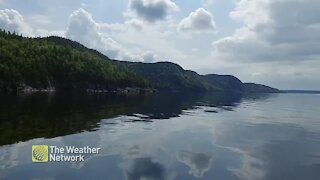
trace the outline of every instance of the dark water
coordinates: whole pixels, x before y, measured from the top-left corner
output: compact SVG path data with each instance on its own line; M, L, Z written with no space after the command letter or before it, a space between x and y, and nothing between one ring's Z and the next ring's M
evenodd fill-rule
M234 179L263 180L320 180L320 95L286 94L269 94L240 96L228 94L188 94L172 93L133 97L121 97L101 95L48 95L0 96L0 179L62 179L159 180L163 179L174 180L204 179L209 180L217 179L222 180ZM102 148L99 154L86 156L85 162L63 162L31 163L31 147L36 144L43 144L61 146L72 145L78 147L89 146Z

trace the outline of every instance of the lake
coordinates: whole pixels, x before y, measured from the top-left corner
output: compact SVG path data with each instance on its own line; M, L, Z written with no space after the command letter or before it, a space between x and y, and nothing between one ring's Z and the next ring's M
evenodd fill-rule
M314 94L256 94L244 95L212 93L207 94L163 93L137 96L123 96L96 94L38 94L14 96L0 96L0 179L65 179L156 180L187 180L191 179L212 180L235 180L239 179L252 180L320 180L320 95ZM32 162L32 145L45 145L61 147L69 146L82 147L86 146L101 148L98 154L85 154L85 162L59 162L37 163Z

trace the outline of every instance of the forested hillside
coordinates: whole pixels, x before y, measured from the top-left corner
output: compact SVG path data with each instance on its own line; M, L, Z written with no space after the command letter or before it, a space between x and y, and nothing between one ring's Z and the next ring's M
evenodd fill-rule
M140 76L144 77L150 82L151 86L159 90L166 91L196 91L200 92L211 91L227 92L240 93L244 93L245 91L244 84L237 78L233 76L229 75L218 75L214 74L204 75L200 75L193 71L185 70L178 65L170 62L146 63L131 62L119 61L113 61L120 67L125 68L130 71Z
M199 80L195 78L199 75L197 73L195 77L188 73L178 65L169 62L147 63L128 62L120 61L114 61L117 65L147 79L153 87L161 91L182 91L186 90L191 91L205 91L209 89L203 84L202 80L203 79Z
M69 44L69 40L64 42L53 42L53 40L62 40L62 38L36 39L23 37L9 32L1 31L0 34L0 90L5 91L15 91L30 87L40 89L46 89L51 88L60 90L63 89L75 89L82 90L86 89L105 90L110 90L118 88L133 87L139 87L144 88L149 86L145 79L138 77L131 73L114 65L111 61L101 57L99 53L95 53L81 45L77 43ZM73 44L78 44L75 48Z
M204 75L200 75L194 71L186 70L176 64L169 62L148 63L136 62L129 62L110 59L96 50L90 49L77 42L67 39L59 37L33 38L23 37L10 32L0 31L0 91L9 92L25 91L29 89L36 90L44 90L48 89L59 90L80 90L103 91L112 91L124 89L155 89L161 91L190 91L194 92L217 91L242 93L249 92L279 92L278 90L266 86L255 84L244 84L236 77L229 75L218 75L214 74Z

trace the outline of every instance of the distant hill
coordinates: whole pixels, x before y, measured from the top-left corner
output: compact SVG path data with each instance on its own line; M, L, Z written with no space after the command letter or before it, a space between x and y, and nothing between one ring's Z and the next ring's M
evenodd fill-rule
M132 72L141 77L145 77L148 80L152 87L161 91L205 91L209 89L202 82L202 80L199 80L199 75L190 71L186 71L176 64L168 62L148 63L131 62L119 61L114 61L118 66L126 69L131 72Z
M244 91L244 92L251 93L280 93L280 90L273 88L271 88L271 87L259 84L251 83L243 83Z
M320 94L320 91L312 90L281 90L281 93L291 93L306 94Z
M243 83L237 78L233 76L229 75L215 75L217 74L200 75L195 72L189 70L185 70L178 65L170 62L146 63L138 62L134 62L118 61L114 60L114 63L118 65L119 67L124 68L133 73L148 80L151 86L159 90L170 91L212 91L240 93L278 93L280 90L263 85L256 84L252 83Z
M215 85L215 87L216 87L223 91L234 92L243 92L244 88L243 87L243 83L237 78L233 76L229 75L224 75L208 74L210 75L206 75L202 76L204 80L206 83Z
M200 75L194 71L186 70L176 64L169 62L148 63L119 61L110 59L96 50L90 49L77 42L64 38L53 36L45 38L26 38L4 31L0 31L0 91L16 91L23 90L27 88L37 89L76 90L115 90L120 88L151 89L155 89L159 91L186 91L199 92L212 91L244 93L247 92L278 92L278 90L264 85L242 83L238 78L230 75L218 75L214 74L204 75Z

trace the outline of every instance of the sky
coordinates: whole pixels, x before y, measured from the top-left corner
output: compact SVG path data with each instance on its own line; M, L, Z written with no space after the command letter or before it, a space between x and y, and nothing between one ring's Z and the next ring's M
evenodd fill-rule
M201 74L229 74L237 77L244 82L252 82L264 84L281 89L297 89L320 90L320 12L320 0L234 0L230 1L222 0L86 0L30 0L26 1L18 0L0 0L0 28L21 33L25 36L34 37L43 37L53 35L65 37L79 42L90 48L96 49L111 58L128 61L154 62L163 61L168 61L176 63L186 69L193 70Z

